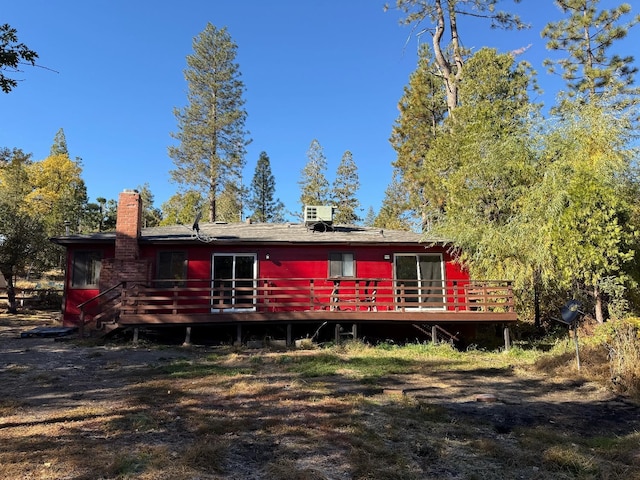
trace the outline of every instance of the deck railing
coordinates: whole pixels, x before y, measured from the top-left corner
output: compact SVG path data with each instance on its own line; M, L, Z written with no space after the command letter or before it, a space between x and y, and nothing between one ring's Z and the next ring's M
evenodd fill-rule
M123 290L120 302L121 313L131 315L156 314L225 313L258 312L268 313L302 311L359 311L363 312L433 310L453 312L473 311L480 312L514 312L512 283L508 281L417 281L413 279L386 280L371 278L312 279L306 278L278 279L260 278L256 279L243 279L157 280L150 286L137 285L135 289Z

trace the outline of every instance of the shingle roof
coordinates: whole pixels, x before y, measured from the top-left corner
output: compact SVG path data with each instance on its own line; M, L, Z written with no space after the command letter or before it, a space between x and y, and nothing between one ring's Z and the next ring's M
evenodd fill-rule
M315 228L293 223L278 224L262 223L214 223L202 223L198 233L189 226L181 225L143 228L140 243L198 243L202 242L231 244L250 243L332 244L337 243L380 244L399 243L446 243L443 239L427 238L420 234L412 232L357 226L336 225L332 227L319 226ZM102 232L102 233L62 236L52 239L55 243L62 244L93 243L109 243L115 240L115 232Z

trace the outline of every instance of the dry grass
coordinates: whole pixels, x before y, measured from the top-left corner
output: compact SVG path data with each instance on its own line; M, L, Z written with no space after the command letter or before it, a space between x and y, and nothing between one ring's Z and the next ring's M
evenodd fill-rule
M574 372L570 350L547 356L539 352L457 352L447 347L423 345L402 348L388 345L374 348L354 343L328 349L278 352L195 348L191 349L118 346L72 346L59 355L69 355L80 368L69 368L68 363L23 365L14 361L0 367L0 381L12 388L0 394L0 477L10 479L138 479L149 480L238 479L308 480L421 479L640 479L640 409ZM475 394L495 393L500 401L492 403L476 402ZM34 345L25 355L40 355Z

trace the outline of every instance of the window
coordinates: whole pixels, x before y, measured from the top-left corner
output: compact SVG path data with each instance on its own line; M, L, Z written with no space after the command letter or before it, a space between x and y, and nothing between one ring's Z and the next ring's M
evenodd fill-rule
M329 277L355 277L355 262L353 253L333 252L329 254Z
M99 281L101 267L102 253L101 251L76 251L73 256L72 277L72 288L97 288Z
M187 254L183 251L163 251L158 253L157 274L157 278L161 280L170 280L157 282L157 286L162 288L167 287L179 286L184 285L184 282L178 282L178 280L184 280L187 276Z

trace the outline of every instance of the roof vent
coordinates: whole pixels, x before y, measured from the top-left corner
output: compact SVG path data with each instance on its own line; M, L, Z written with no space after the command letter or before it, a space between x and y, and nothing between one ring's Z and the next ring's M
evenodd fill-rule
M330 226L333 222L333 217L334 207L330 206L304 206L304 222L306 226L312 226L318 223L322 223Z

